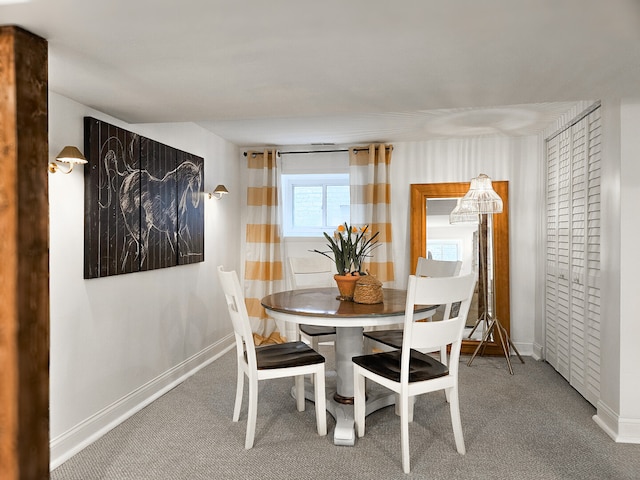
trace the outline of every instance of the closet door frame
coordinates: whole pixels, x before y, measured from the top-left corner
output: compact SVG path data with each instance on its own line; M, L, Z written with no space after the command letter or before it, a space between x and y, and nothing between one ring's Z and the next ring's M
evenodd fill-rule
M546 140L546 170L545 207L546 211L545 272L545 359L589 401L595 405L599 397L600 323L600 287L599 283L600 255L600 159L601 144L600 140L601 122L598 102L561 131Z

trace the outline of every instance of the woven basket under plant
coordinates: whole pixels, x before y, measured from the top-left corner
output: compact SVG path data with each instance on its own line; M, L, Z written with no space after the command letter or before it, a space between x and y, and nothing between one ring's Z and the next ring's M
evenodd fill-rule
M382 284L374 275L365 275L360 277L356 283L354 292L353 301L357 303L366 304L375 304L383 302L383 295Z

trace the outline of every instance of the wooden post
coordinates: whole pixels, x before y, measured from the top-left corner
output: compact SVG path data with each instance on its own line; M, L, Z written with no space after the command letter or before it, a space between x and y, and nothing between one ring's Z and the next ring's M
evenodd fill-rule
M0 27L0 364L2 371L0 375L0 478L9 480L24 479L44 479L49 477L49 376L48 372L49 344L48 231L48 191L47 166L48 156L47 41L18 27Z

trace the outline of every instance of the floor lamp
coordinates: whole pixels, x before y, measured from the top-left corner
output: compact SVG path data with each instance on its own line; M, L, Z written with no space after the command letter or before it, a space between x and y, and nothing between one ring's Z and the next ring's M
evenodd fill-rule
M501 213L503 209L503 204L502 200L492 187L491 179L486 174L482 174L471 180L469 191L459 201L450 215L450 223L459 223L473 221L479 224L478 238L479 242L479 280L483 288L484 308L469 336L473 334L480 324L483 324L483 333L480 341L468 363L469 367L479 351L484 348L493 334L497 333L503 351L507 362L510 374L513 374L508 345L513 349L522 363L524 361L509 336L505 328L496 317L494 260L493 249L493 244L486 233L491 222L493 214ZM488 274L490 260L491 264L491 275ZM487 255L490 247L491 255Z

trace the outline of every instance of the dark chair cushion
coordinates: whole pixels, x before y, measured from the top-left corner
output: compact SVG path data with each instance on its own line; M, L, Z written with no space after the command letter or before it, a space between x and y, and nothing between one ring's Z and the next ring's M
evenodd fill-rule
M401 350L368 355L353 357L353 362L358 365L370 371L396 382L400 382L400 374ZM430 356L414 350L411 350L409 382L417 382L427 380L444 376L448 374L448 367L444 365Z
M403 340L403 329L393 329L391 330L386 330L372 331L364 332L364 336L373 340L377 341L393 348L401 348Z
M325 358L302 341L290 342L256 347L257 369L266 369L283 368L316 364L325 362Z
M300 331L304 333L309 336L316 336L331 335L336 333L335 327L325 326L320 326L301 324L299 327Z

